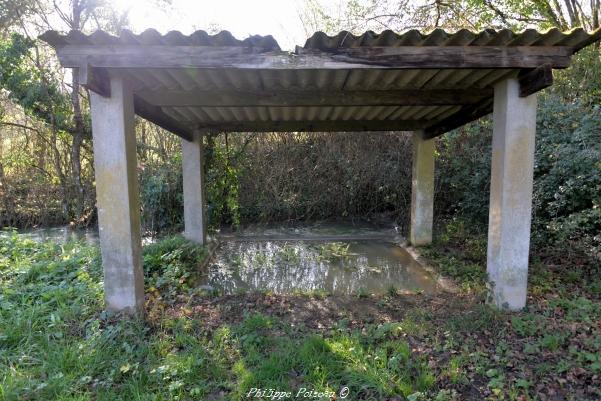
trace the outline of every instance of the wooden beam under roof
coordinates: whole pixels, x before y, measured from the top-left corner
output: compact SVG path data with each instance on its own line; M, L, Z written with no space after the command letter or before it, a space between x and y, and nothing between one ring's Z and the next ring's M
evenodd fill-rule
M434 123L425 128L423 134L424 139L431 139L476 120L491 113L493 109L493 99L491 98L478 104L465 106L459 111L440 121Z
M330 52L306 50L299 54L278 51L274 52L263 52L256 49L244 47L197 46L135 45L65 45L56 49L59 58L63 67L79 67L83 65L106 68L214 68L276 70L317 69L333 70L340 69L391 69L500 68L511 69L534 68L544 64L549 64L554 68L565 68L569 66L574 49L568 46L431 46L368 47L343 48Z
M411 131L424 128L429 122L425 120L371 120L341 121L319 120L317 121L267 121L229 122L218 124L200 124L197 128L199 132L204 133L235 132L351 132L374 131Z
M314 90L234 91L230 90L192 91L141 91L135 94L151 104L158 106L189 107L258 107L265 106L269 107L314 106L409 106L464 105L477 103L488 97L493 97L493 89L463 90L413 90L338 91Z
M523 70L518 77L518 79L520 86L520 97L526 97L552 85L553 83L552 65L546 64L531 70Z
M134 105L135 113L141 117L178 136L189 141L193 140L193 131L176 120L164 113L160 107L150 104L137 96L134 96Z
M83 65L78 68L78 73L79 83L89 90L90 90L104 97L110 97L110 78L106 69L94 68L87 65Z

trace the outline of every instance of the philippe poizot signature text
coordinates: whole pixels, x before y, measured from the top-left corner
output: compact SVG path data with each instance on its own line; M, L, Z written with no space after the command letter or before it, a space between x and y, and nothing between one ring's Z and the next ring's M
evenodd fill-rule
M337 397L343 399L347 397L349 392L348 387L344 387L339 391L338 395L333 391L326 391L328 390L320 391L300 387L297 391L283 391L271 388L267 389L255 388L251 388L246 395L247 398L254 398L276 400L289 399L293 398L302 399L331 399Z

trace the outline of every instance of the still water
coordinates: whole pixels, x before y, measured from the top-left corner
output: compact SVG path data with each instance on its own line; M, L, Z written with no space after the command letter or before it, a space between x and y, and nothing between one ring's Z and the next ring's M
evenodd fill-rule
M277 293L291 293L297 291L324 291L332 294L385 293L393 286L398 291L421 291L425 293L434 293L437 287L434 279L407 251L395 244L396 232L393 228L387 228L349 224L330 224L316 223L291 226L252 226L240 231L220 234L220 244L200 283L230 294L242 291L271 291ZM61 243L80 240L92 245L99 245L97 228L79 229L63 226L57 227L20 230L19 234L37 241L51 241ZM0 235L10 235L8 231L0 231ZM144 243L152 242L152 238L144 238Z
M402 248L393 243L384 240L368 239L369 240L335 241L229 241L221 245L209 267L206 283L215 288L226 293L234 293L242 291L271 291L275 293L291 293L297 291L323 291L333 294L358 294L362 293L379 294L387 293L393 286L398 291L422 291L426 293L436 292L436 284L431 275Z
M65 243L71 241L83 241L88 244L93 245L99 245L99 239L97 228L88 228L84 229L78 228L73 228L69 226L60 226L56 227L50 227L27 229L18 230L17 232L22 236L38 242L43 242L50 241L58 243ZM0 236L5 235L10 235L11 231L0 231Z
M61 244L71 241L82 241L87 244L97 246L100 244L98 229L97 227L83 228L74 228L70 226L58 226L56 227L48 227L17 230L18 234L29 239L40 242L44 242L49 241ZM142 236L142 245L149 244L156 241L156 237L148 236ZM0 236L7 235L11 235L11 230L0 230Z

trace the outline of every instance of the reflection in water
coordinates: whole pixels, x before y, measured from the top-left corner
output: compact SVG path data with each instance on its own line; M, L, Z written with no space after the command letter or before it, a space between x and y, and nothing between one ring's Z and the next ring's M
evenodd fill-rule
M261 224L249 225L240 230L235 232L225 229L220 232L220 237L224 239L261 239L265 240L274 239L280 240L285 239L296 240L326 238L336 238L336 240L355 239L359 237L363 239L372 238L392 238L397 234L394 226L382 226L359 222L355 223L347 222L300 222L294 223L271 225L270 224L264 225Z
M334 294L356 294L360 292L383 294L393 286L398 290L412 291L420 290L430 294L436 290L435 280L403 249L379 237L391 238L394 232L366 227L349 227L338 225L315 225L289 228L261 228L236 234L239 239L244 237L245 241L236 241L234 236L223 235L224 242L218 249L214 260L209 266L208 275L203 283L230 294L239 291L268 290L277 293L290 293L296 291L324 291ZM36 241L51 241L61 243L75 240L94 245L99 245L98 229L74 229L68 226L21 230L20 234ZM143 243L153 242L153 237L143 238ZM0 235L10 235L10 231L0 231Z
M355 294L361 291L377 294L383 294L393 286L399 290L419 290L429 293L434 292L436 285L431 276L403 249L390 242L373 240L363 241L329 242L233 241L224 243L218 250L214 261L209 267L208 284L227 293L232 293L245 290L268 290L277 293L289 293L295 290L307 291L322 290L334 294Z
M100 242L98 229L97 227L85 228L75 228L68 226L49 227L28 229L17 230L18 234L23 237L28 238L37 242L44 242L49 241L62 244L72 241L83 241L85 244L98 246ZM151 236L142 236L142 245L150 244L156 241L156 238ZM7 235L11 235L12 231L10 230L0 230L0 236Z
M93 245L99 245L99 239L97 228L89 228L85 229L77 228L73 228L69 226L61 226L57 227L49 227L30 229L18 230L17 232L22 236L38 242L43 242L50 241L58 243L65 243L71 241L83 241L88 244ZM0 231L0 235L10 235L11 231Z

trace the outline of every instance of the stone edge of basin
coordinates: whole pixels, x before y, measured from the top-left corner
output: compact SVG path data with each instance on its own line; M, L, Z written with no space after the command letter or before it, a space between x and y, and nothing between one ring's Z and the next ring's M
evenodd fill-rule
M198 270L206 269L213 259L216 253L216 251L219 246L221 242L217 236L211 236L207 238L206 248L207 252L207 256L198 266Z
M451 278L443 276L436 268L432 266L428 260L422 256L418 249L414 248L408 243L407 239L399 235L397 235L392 238L393 243L408 252L411 257L425 270L432 275L437 287L444 292L453 293L457 293L459 289L455 282ZM281 240L286 241L297 241L303 239L293 238L261 238L263 239L230 236L217 235L209 238L207 247L208 257L199 265L199 269L203 269L207 267L215 256L216 251L221 244L222 240L227 241L249 241L258 240L277 241ZM357 238L356 236L347 238L336 238L337 240L378 239L390 240L390 236L373 238L365 237ZM323 240L322 238L317 240Z
M435 267L433 267L427 259L423 257L417 248L411 246L405 238L397 235L394 240L395 244L407 251L414 260L425 270L432 275L437 285L442 291L450 293L457 293L459 289L455 282L451 278L443 276Z

